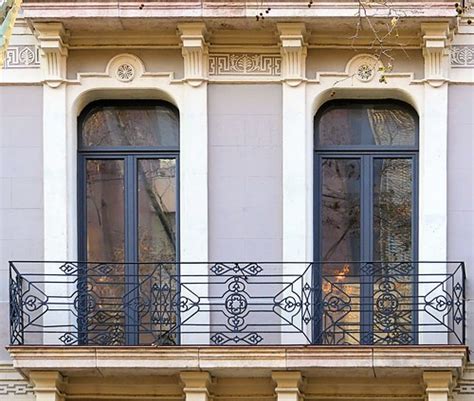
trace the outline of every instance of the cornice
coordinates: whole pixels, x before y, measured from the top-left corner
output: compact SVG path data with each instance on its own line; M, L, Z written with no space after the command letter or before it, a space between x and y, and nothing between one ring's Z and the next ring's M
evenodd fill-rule
M138 2L61 2L51 1L38 3L28 2L23 7L25 18L36 19L46 18L55 19L96 18L170 18L190 18L235 17L255 19L255 15L262 10L261 2L243 2L236 1L227 3L207 1L176 2L172 1L156 2L147 2L143 8L137 6ZM358 8L358 2L343 2L339 3L325 2L314 2L311 8L307 8L307 3L299 1L275 2L265 2L265 7L271 8L271 14L265 19L286 18L342 17L353 18ZM405 18L456 18L451 2L421 2L397 2L391 3L391 7L401 11ZM386 7L373 6L367 9L367 15L383 18L389 18Z

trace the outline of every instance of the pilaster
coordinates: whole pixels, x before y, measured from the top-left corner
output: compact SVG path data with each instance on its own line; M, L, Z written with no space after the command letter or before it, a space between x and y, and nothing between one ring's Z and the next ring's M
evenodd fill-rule
M208 77L208 47L205 39L206 29L206 25L203 23L183 23L178 25L178 29L182 45L182 53L184 60L184 80L193 86L200 86Z
M29 376L34 388L34 390L36 397L36 401L64 401L65 399L63 391L64 380L60 373L56 371L32 371Z
M34 26L35 34L39 43L41 63L40 63L44 81L47 85L53 88L59 87L66 78L67 62L68 50L65 42L67 35L62 23L54 22L36 23Z
M211 381L211 377L208 372L196 371L190 371L188 372L181 372L180 378L184 385L183 391L185 395L185 401L209 401L209 386Z
M311 220L309 214L308 195L309 181L308 170L311 154L311 144L307 142L306 121L306 81L305 76L306 46L304 41L305 25L301 23L281 23L277 25L280 34L282 61L282 104L283 156L283 261L304 261L312 259L307 244L311 236L308 225Z
M305 80L307 47L304 38L306 32L305 23L278 23L277 27L280 37L280 47L282 59L282 78L289 86L298 86Z
M452 391L453 385L453 376L451 371L425 371L423 374L423 380L426 386L426 401L447 401L451 400Z
M449 48L450 34L449 23L445 22L441 22L437 23L422 23L421 27L423 38L423 54L425 61L424 66L425 78L431 86L440 86L448 80L449 64Z
M208 58L207 47L204 36L206 30L204 23L182 23L178 27L182 44L182 51L184 62L184 82L182 86L183 94L180 109L180 258L182 262L208 261L208 121L208 104L207 71ZM206 344L210 341L208 333L197 334L187 333L192 328L184 326L181 331L181 343ZM208 267L206 263L190 265L185 264L181 265L181 275L208 275ZM204 327L210 324L210 314L202 313L199 317L199 323ZM204 283L198 288L199 296L207 297L209 292L208 283Z
M304 399L301 391L302 383L303 382L301 372L297 371L276 371L272 373L272 378L276 384L275 392L277 397L275 401L303 401Z

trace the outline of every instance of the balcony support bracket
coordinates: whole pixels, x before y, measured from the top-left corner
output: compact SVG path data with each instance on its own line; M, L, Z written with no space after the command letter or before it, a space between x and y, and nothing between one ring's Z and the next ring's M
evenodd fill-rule
M185 401L209 401L209 386L211 382L211 377L208 372L200 371L185 371L180 373L180 378L184 385L183 391L185 395Z
M300 371L273 371L272 374L272 378L276 385L275 392L277 396L276 401L303 401L304 399L301 389L303 381L302 376Z
M452 390L454 386L453 376L452 371L423 371L423 380L425 384L426 388L426 401L450 401L452 398Z
M64 391L64 378L59 372L55 371L32 371L29 376L31 382L34 388L34 392L36 396L36 401L65 401Z

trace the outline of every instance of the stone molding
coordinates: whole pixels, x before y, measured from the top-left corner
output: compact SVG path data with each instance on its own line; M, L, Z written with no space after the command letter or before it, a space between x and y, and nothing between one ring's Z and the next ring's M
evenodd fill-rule
M302 401L303 397L301 388L302 388L303 379L300 371L273 371L272 374L272 378L276 385L275 392L277 396L277 401Z
M67 34L62 23L50 22L52 23L38 23L34 24L35 35L39 43L40 53L40 64L43 74L44 83L53 88L59 87L66 79L66 74L68 50L66 43Z
M448 79L449 62L448 59L449 53L448 49L451 38L449 23L421 23L421 29L423 37L423 54L425 61L425 78L430 85L434 87L438 87L444 84Z
M453 377L452 372L448 370L449 371L425 371L423 374L423 380L426 386L426 401L448 401L452 395L453 382Z
M236 52L232 53L213 53L209 55L209 76L262 76L279 77L281 73L281 57L279 54L265 53Z
M180 379L184 385L183 391L185 395L185 401L209 401L209 386L211 382L211 377L209 373L204 371L185 371L180 373Z
M33 384L34 390L36 397L36 401L64 401L64 379L60 373L56 371L34 371L30 373L30 379Z
M284 82L291 86L297 86L306 80L306 67L307 45L305 41L306 28L304 23L278 23L277 28L280 36L282 64L281 74Z
M34 45L10 45L6 52L4 64L4 69L13 69L36 68L40 68L40 61L39 48Z
M417 370L437 369L450 370L458 376L466 364L467 354L466 346L435 347L418 346L408 347L337 347L306 346L302 347L230 347L118 347L30 347L12 346L8 349L13 360L14 366L26 375L31 371L37 369L71 372L84 370L95 371L105 374L111 370L136 371L142 369L156 369L157 374L161 372L178 372L184 370L193 370L232 371L236 369L281 370L299 370L323 368L330 374L332 368L351 368L370 371L374 369L408 368Z
M474 68L474 45L453 45L451 48L451 54L450 63L452 67L459 68Z
M178 30L181 41L182 49L182 53L184 60L184 80L192 86L199 86L208 78L208 46L205 39L206 29L206 25L203 23L182 23L178 25Z

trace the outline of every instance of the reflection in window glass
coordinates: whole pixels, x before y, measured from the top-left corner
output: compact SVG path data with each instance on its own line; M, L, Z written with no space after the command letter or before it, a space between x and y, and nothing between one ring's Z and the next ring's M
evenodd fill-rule
M118 147L139 146L150 147L154 146L171 147L177 147L179 127L178 115L169 106L148 104L135 106L128 104L124 105L98 106L89 111L82 125L80 142L82 147Z
M413 114L399 104L375 105L356 104L349 107L332 106L327 109L319 120L318 133L315 143L319 146L357 145L376 146L412 146L416 144L416 121Z

